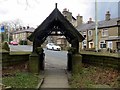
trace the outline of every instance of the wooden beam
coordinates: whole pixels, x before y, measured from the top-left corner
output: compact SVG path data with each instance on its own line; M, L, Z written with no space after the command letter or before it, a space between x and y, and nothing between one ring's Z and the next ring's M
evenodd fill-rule
M63 36L65 34L58 34L54 33L56 34L47 34L50 36Z

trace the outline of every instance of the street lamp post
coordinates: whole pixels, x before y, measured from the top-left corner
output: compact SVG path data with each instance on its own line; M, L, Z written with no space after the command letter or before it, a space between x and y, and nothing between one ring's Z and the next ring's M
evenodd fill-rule
M9 26L7 27L8 31L8 44L9 42L9 35L10 37L9 32Z
M98 28L97 15L97 0L95 0L95 30L96 34L95 41L95 49L97 53L98 51Z

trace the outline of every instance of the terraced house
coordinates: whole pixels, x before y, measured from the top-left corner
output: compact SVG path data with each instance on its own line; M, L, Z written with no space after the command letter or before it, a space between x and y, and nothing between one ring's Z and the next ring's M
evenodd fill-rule
M104 51L108 50L112 50L113 52L117 52L119 51L120 53L120 30L119 32L120 24L120 18L110 18L111 15L109 11L107 11L105 16L105 20L101 21L98 22L98 46L99 50ZM90 20L85 24L78 25L77 27L76 27L79 32L83 34L82 35L86 38L85 39L82 43L80 47L80 49L95 49L95 21L94 23L90 17Z
M111 15L109 11L107 11L105 15L105 20L101 21L98 21L98 49L101 51L113 50L111 51L116 52L120 51L120 29L119 31L120 23L120 18L111 18ZM63 14L66 18L73 26L77 28L77 29L85 38L85 40L81 43L80 44L80 50L85 49L91 50L95 50L95 22L91 20L93 19L91 18L90 17L87 23L83 23L83 16L78 15L76 18L73 17L71 12L69 10L65 9L64 9L62 13L63 13ZM69 44L66 40L66 38L62 36L63 37L55 37L56 44L58 44L65 47L65 46L68 47L69 45Z
M105 20L101 21L98 21L98 49L101 51L108 51L110 50L114 52L120 52L120 17L116 18L111 18L111 15L109 11L107 11L105 15ZM64 9L62 13L63 13L63 14L66 18L73 26L77 28L77 29L85 38L85 40L81 43L80 44L80 50L85 50L83 49L90 50L95 50L95 22L91 20L93 19L91 18L89 19L87 23L83 23L83 16L78 15L76 18L72 16L72 12L68 11L70 10ZM20 30L13 33L13 40L20 42L18 41L23 40L27 40L28 44L32 42L28 41L27 38L34 30L34 28L28 28L26 29ZM59 45L63 48L68 47L70 46L65 37L63 36L49 36L49 38L45 41L46 43L53 42Z
M26 27L20 28L18 29L20 30L15 31L11 34L14 34L12 35L13 37L13 41L17 41L19 43L21 41L27 41L27 44L31 44L33 43L28 40L27 39L28 36L31 35L31 34L35 29L31 27L27 26L27 29Z

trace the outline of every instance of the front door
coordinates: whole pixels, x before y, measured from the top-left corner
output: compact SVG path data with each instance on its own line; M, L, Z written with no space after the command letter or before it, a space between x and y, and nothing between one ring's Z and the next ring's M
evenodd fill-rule
M108 41L108 48L113 49L113 45L112 41Z

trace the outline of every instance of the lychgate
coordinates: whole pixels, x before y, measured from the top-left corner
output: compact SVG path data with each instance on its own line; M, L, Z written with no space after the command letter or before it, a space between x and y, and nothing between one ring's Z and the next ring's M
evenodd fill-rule
M64 35L69 43L72 45L70 46L76 49L75 53L79 52L79 42L81 42L85 39L84 38L76 29L61 13L58 9L56 3L56 7L55 8L49 16L43 21L41 25L38 26L35 30L28 38L29 40L33 42L33 50L31 56L30 54L30 58L29 62L30 60L29 66L30 64L30 70L35 72L39 72L39 69L44 70L44 61L41 59L44 59L44 55L42 51L43 51L41 47L40 49L41 46L44 42L48 36L55 35L55 36L59 35L63 36ZM72 65L68 65L69 70L72 70L69 67ZM54 32L56 33L51 33ZM57 33L60 32L62 33ZM39 61L38 59L39 57ZM42 61L42 65L41 63ZM69 55L68 56L69 58Z

